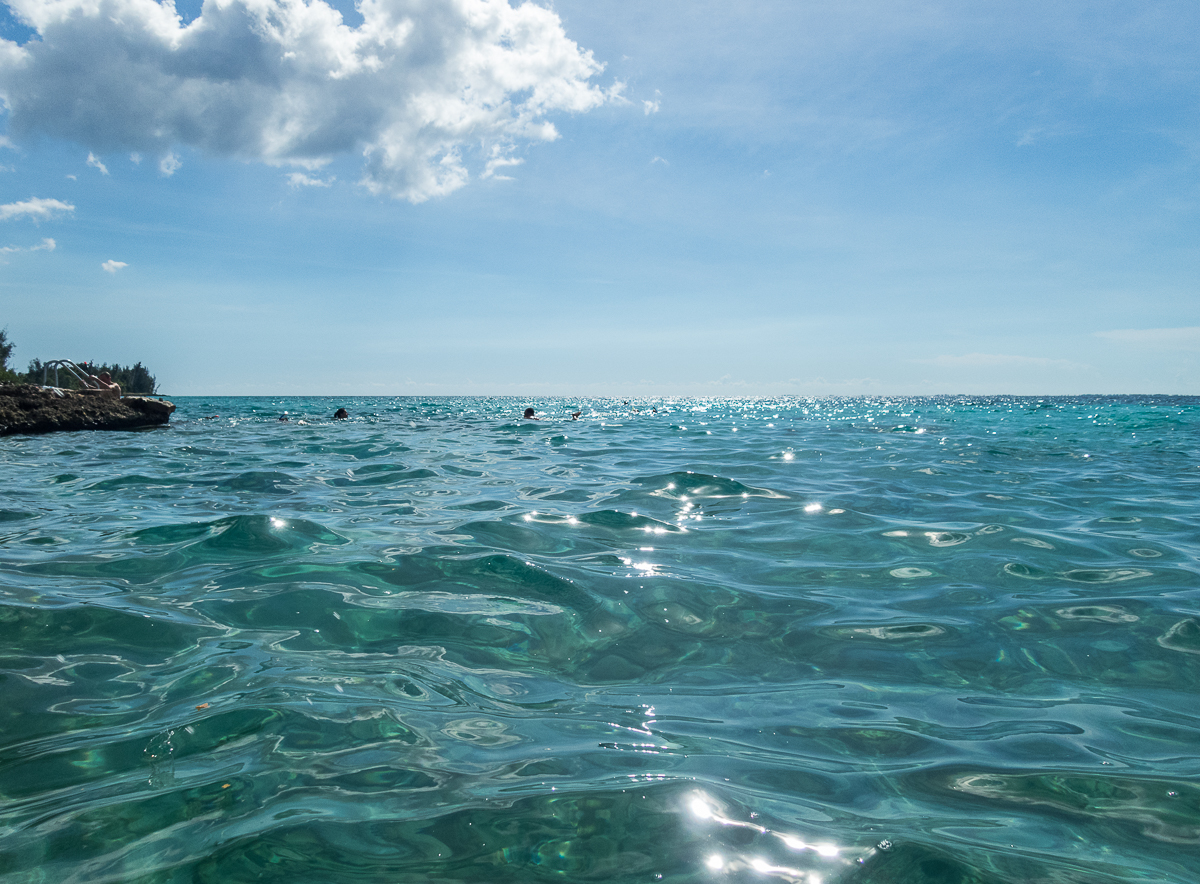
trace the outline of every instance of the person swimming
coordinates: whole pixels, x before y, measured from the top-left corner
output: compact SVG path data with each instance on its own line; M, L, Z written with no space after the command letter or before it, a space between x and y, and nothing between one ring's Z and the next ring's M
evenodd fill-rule
M334 420L343 420L348 419L349 416L347 411L343 406L337 409L334 415Z
M524 419L537 420L541 419L535 415L535 411L532 407L528 407L524 410L523 417Z

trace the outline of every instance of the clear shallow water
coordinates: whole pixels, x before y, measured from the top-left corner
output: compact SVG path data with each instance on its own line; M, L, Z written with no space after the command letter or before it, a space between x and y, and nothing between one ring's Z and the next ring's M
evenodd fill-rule
M496 399L184 399L167 430L5 438L0 453L0 882L776 881L781 882L1189 882L1200 875L1200 398L660 401L585 401L581 421L565 420L574 402L532 401L549 420L517 421L523 402ZM344 404L352 420L328 420Z

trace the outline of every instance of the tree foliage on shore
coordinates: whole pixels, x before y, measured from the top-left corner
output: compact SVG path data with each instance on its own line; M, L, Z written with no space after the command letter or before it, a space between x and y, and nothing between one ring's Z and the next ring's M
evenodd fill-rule
M46 378L43 361L36 358L30 361L27 371L21 374L9 368L7 363L14 346L7 338L7 328L0 331L0 382L37 384L49 383L65 389L78 389L80 385L69 371L61 369L57 372L57 381L53 369ZM157 392L157 380L140 361L131 366L84 361L72 360L88 374L97 376L106 370L126 394L151 395Z
M20 378L18 374L10 369L7 364L8 359L11 355L14 345L7 338L7 328L0 330L0 382L14 383L19 382Z

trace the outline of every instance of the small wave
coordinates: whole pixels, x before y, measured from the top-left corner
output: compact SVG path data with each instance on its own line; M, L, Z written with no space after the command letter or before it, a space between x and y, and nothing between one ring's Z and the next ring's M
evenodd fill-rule
M140 665L161 663L178 653L196 645L202 638L215 634L211 627L183 623L166 617L152 617L99 604L32 608L0 604L0 631L6 647L19 648L23 654L57 660L65 649L73 657L84 658L88 655L110 655L115 661L127 661ZM69 646L63 646L66 635L70 637Z
M575 552L578 548L577 540L568 533L543 529L542 524L520 518L515 521L502 520L469 522L446 530L444 534L458 538L463 538L482 548L503 550L527 554L537 554L551 556ZM550 524L558 524L566 520L556 520Z
M1147 570L1131 568L1111 568L1107 569L1075 569L1063 572L1061 576L1065 579L1074 582L1095 584L1128 581L1152 576L1152 572Z
M527 598L510 598L492 594L439 592L435 591L408 591L402 595L376 596L364 595L344 602L360 607L396 609L410 609L464 615L475 615L487 617L519 615L524 616L550 616L562 614L565 609L561 606Z
M243 493L276 494L294 494L300 485L299 480L286 473L275 471L248 471L228 478L218 483L216 487L218 491L229 491Z
M1048 550L1054 550L1055 548L1052 544L1039 539L1027 537L1011 538L1011 542L1020 544L1036 548Z
M1067 722L1051 720L997 720L984 725L965 727L955 727L920 719L897 717L897 723L925 735L953 742L976 742L1006 739L1010 737L1034 735L1082 735L1085 729Z
M189 485L194 484L193 480L189 478L155 477L134 474L101 481L88 486L88 490L111 490L129 487L148 486L166 486Z
M190 544L198 542L201 547L217 551L245 553L264 553L308 549L316 545L336 546L348 543L348 539L308 520L261 515L247 515L230 517L211 521L157 526L132 532L130 536L138 542L149 544Z
M1200 794L1194 786L1184 787L1170 780L1121 776L1086 775L1073 773L1039 774L1018 774L995 772L969 772L950 776L946 783L949 790L1018 805L1039 805L1061 813L1107 821L1117 821L1135 827L1143 835L1156 841L1191 846L1200 845L1200 829L1193 809ZM1182 788L1188 800L1175 802Z
M974 535L968 532L942 529L916 528L898 528L882 532L883 537L894 538L915 538L922 539L931 546L941 548L961 545L971 541ZM981 535L996 533L998 529L992 526L986 526L973 533Z
M859 637L873 638L883 641L899 641L926 640L944 635L952 631L947 627L926 623L826 627L819 631L823 634L837 639L851 639Z
M410 469L397 465L374 464L352 471L348 477L337 477L326 480L327 484L336 487L359 487L388 486L421 479L436 478L438 474L426 468Z
M1165 648L1190 654L1200 654L1200 621L1193 618L1187 618L1176 623L1162 636L1158 640L1158 644Z
M933 576L933 571L924 568L912 566L891 569L888 573L895 578L908 580L911 579L918 579Z
M971 535L958 532L952 532L945 531L941 532L927 532L926 536L930 545L936 547L945 547L956 546L967 542L971 539Z
M1130 623L1139 621L1138 616L1117 605L1093 605L1089 606L1076 606L1057 609L1054 614L1064 619L1073 620L1083 620L1108 623Z
M490 748L498 747L520 742L522 738L510 732L503 722L485 718L469 718L455 720L443 726L440 731L454 739Z
M454 505L449 509L460 510L470 512L488 512L509 509L515 505L501 500L487 499Z
M651 495L677 499L681 497L719 498L756 497L778 499L786 499L786 495L766 489L749 486L732 479L701 473L686 471L646 477L638 477L631 480L634 484L652 487Z
M1009 575L1020 578L1030 580L1041 580L1051 576L1049 573L1018 562L1009 562L1004 565L1002 570Z
M646 516L611 510L600 510L582 514L575 518L580 524L618 531L639 531L659 534L666 533L682 533L683 529Z
M595 606L595 600L571 581L554 575L542 567L509 555L492 553L441 561L440 569L445 578L463 587L478 587L490 592L514 598L529 598L579 610L589 610Z

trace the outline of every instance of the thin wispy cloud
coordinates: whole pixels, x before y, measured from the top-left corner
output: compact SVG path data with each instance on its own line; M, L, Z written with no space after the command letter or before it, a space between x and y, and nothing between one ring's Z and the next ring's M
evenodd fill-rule
M960 355L941 355L931 358L910 360L916 363L956 369L971 368L1042 368L1065 369L1083 369L1087 366L1064 359L1005 354L971 353Z
M181 161L174 152L168 152L160 159L159 166L160 173L165 177L171 177L182 165Z
M30 200L0 205L0 221L24 217L29 217L36 221L47 220L61 213L72 213L75 209L74 205L56 199L30 198Z
M111 274L114 274L129 265L125 262L116 261L111 259L102 263L101 266L102 270Z
M105 176L109 175L109 171L103 162L92 153L89 152L86 163L90 167L96 168Z
M53 251L56 247L56 241L51 238L45 238L37 245L24 247L16 246L12 246L0 247L0 255L6 255L25 252L48 251Z
M471 165L492 176L510 161L492 155L498 145L505 156L518 143L554 141L559 133L548 117L555 112L583 113L619 96L620 83L605 89L593 82L604 67L566 35L557 13L531 2L512 7L507 0L367 0L359 6L364 22L353 28L324 0L235 0L205 4L201 15L184 28L172 5L138 0L11 0L10 7L41 36L22 45L0 40L0 90L8 105L10 134L18 138L42 135L71 139L99 153L113 150L161 152L188 145L216 155L294 166L310 172L351 151L366 157L362 182L369 190L418 202L456 190L469 180ZM179 167L163 160L164 175ZM94 153L88 164L104 169Z
M1096 333L1098 337L1117 343L1142 347L1191 350L1200 348L1200 326L1187 327L1111 330Z
M481 177L485 179L490 178L507 181L514 178L498 173L500 169L522 165L524 159L512 157L503 145L494 145Z
M288 182L293 188L306 187L316 187L327 188L331 186L336 179L334 176L327 179L316 178L300 172L295 172L288 175Z
M1043 130L1036 128L1032 128L1024 131L1020 136L1016 142L1016 147L1023 147L1030 146L1036 143L1041 135Z

